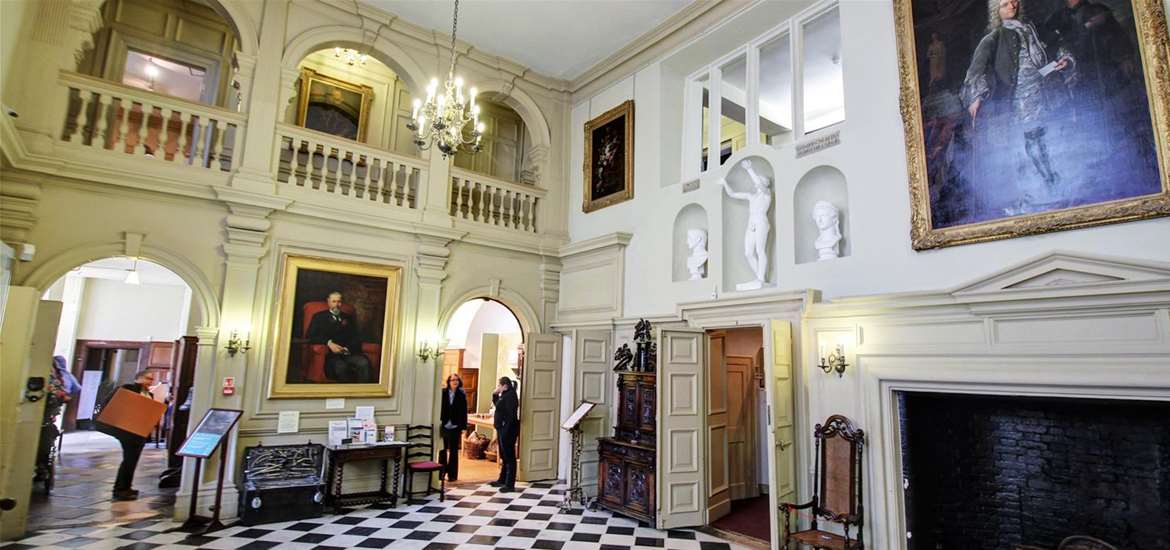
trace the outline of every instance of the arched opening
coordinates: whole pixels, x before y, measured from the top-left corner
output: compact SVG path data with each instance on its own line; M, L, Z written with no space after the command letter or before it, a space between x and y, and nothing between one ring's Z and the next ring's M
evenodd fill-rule
M495 479L499 472L497 464L499 452L493 425L493 393L501 376L513 380L523 403L523 389L520 384L524 358L524 333L520 319L513 311L501 302L486 298L474 298L461 303L449 317L443 332L446 344L442 362L441 380L445 382L454 373L462 379L468 406L468 427L462 438L457 480L470 482Z
M184 436L195 371L195 338L186 336L204 314L193 306L194 291L181 276L163 265L145 259L119 256L90 261L70 270L45 287L43 299L62 302L48 393L35 462L37 479L29 509L29 529L172 516L183 460L173 453ZM168 406L153 433L142 442L97 431L95 421L103 404L123 385L134 383L142 373L150 373L153 383L141 389ZM131 456L138 444L141 455L135 466L114 474L125 456ZM120 498L138 502L103 506L98 503L111 499L111 481ZM124 490L134 488L140 493L130 499ZM93 505L77 507L78 499L88 499Z
M507 181L521 181L522 173L527 165L525 156L534 143L534 139L521 115L508 103L506 97L496 93L484 93L477 98L477 103L481 108L479 119L485 126L481 140L481 151L473 154L464 150L459 151L454 158L454 166Z
M304 128L367 144L373 147L411 156L418 156L419 152L406 125L411 120L412 92L408 82L392 67L380 60L379 56L371 55L367 46L339 44L315 49L299 60L296 67L298 75L295 97L284 113L283 120Z
M224 107L232 107L234 99L232 80L236 69L235 56L242 43L236 22L226 15L227 10L216 2L194 2L179 0L107 0L102 8L103 25L94 35L93 48L85 52L77 67L78 72L148 91L189 101ZM149 121L149 128L162 124L160 118Z

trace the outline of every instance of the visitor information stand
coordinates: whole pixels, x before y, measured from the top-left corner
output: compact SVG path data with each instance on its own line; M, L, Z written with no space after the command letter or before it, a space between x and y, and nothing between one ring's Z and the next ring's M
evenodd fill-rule
M242 410L211 408L175 454L196 459L195 473L192 483L189 517L178 529L182 531L205 533L225 528L220 521L225 466L227 461L227 445L223 442L242 414ZM202 462L208 458L219 448L219 465L214 504L211 508L212 517L201 516L197 514L198 493L202 478Z
M585 416L595 407L596 403L583 401L562 425L562 429L570 432L571 438L571 464L569 486L565 493L564 501L559 508L562 513L568 513L572 508L575 497L584 508L586 504L586 498L580 485L581 481L581 462L580 457L583 445L580 423Z

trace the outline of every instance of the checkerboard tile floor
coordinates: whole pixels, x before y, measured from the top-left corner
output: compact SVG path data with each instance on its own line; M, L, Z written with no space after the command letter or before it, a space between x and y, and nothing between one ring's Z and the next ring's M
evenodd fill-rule
M634 520L606 512L575 509L564 515L558 511L566 486L548 481L518 485L522 492L501 495L487 485L449 489L445 503L433 498L425 503L391 508L383 504L346 510L344 514L250 527L236 526L198 537L172 530L178 525L168 520L146 520L121 525L43 530L25 539L2 546L7 550L39 548L110 549L192 548L261 550L270 548L307 549L356 548L429 549L469 549L625 550L631 548L660 548L682 550L747 550L743 547L694 530L661 531Z

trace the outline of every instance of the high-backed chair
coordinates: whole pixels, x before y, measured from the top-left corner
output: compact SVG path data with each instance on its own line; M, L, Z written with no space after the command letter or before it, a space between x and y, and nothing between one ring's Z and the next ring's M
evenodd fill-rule
M785 529L783 545L787 549L790 542L818 549L851 550L864 548L862 531L863 519L862 486L862 459L864 444L864 431L855 428L849 418L839 415L834 415L815 427L816 454L813 494L811 501L802 504L780 503ZM791 514L798 510L811 510L811 524L809 529L792 533ZM843 524L844 535L818 529L818 520Z
M422 494L427 497L435 490L431 482L431 474L438 472L440 485L438 490L441 502L445 500L445 480L443 474L444 465L434 461L434 427L423 425L407 426L407 441L409 445L406 450L406 461L407 465L405 490L408 505L426 501L415 499L415 495ZM417 473L427 473L427 486L425 491L412 491L413 479Z
M294 345L301 346L300 364L305 380L312 382L332 382L325 371L325 359L328 352L327 346L323 344L312 344L308 342L308 331L313 316L320 312L328 309L328 305L324 300L305 303L302 307L303 317L301 334L302 339L294 340ZM363 343L361 352L367 356L372 366L377 367L381 360L381 346L376 343ZM351 304L343 303L340 307L343 313L351 317L355 316L355 310Z

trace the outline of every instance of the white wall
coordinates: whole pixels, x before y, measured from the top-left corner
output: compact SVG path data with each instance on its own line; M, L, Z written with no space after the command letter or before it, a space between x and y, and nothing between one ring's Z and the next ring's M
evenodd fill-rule
M520 326L515 317L506 307L496 302L488 300L478 310L468 326L465 346L464 361L464 368L479 368L480 362L482 335L486 333L501 335L500 346L503 347L507 341L517 341L521 331Z
M910 242L910 208L902 122L898 106L898 79L893 13L889 0L843 2L840 7L847 121L839 126L842 144L796 160L791 144L782 148L759 147L742 150L720 170L702 178L699 190L684 194L679 181L663 181L673 164L663 156L676 155L682 141L677 132L662 132L664 124L683 116L664 107L662 82L673 81L671 65L660 59L571 108L569 167L583 166L583 126L587 120L631 98L635 100L635 192L632 200L588 214L581 212L582 170L570 170L569 231L573 242L614 232L634 234L627 251L624 292L625 316L672 313L677 302L711 298L714 292L726 293L721 274L729 262L743 263L740 250L723 250L721 200L716 181L740 159L752 155L766 159L775 175L771 280L781 289L820 288L827 297L948 288L983 273L1054 250L1060 250L1170 261L1170 217L920 252L913 251ZM850 257L796 265L792 236L794 232L793 193L801 176L821 165L832 165L845 175L849 195ZM695 201L707 210L711 230L708 280L672 282L672 225L679 209ZM697 62L708 63L734 45ZM739 45L753 37L740 33Z
M118 281L103 279L87 279L82 300L75 339L96 339L142 341L168 341L176 339L183 334L187 320L187 304L189 298L184 287L145 284L131 285Z

